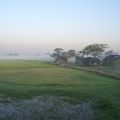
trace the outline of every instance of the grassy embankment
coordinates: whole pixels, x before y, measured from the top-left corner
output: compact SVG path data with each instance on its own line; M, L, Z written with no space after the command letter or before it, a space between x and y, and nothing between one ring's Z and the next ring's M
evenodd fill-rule
M108 76L112 76L111 77L120 79L120 60L115 61L111 66L104 66L92 67L94 66L85 67L81 68L83 67L79 67L82 69L86 69L87 71L87 69L94 72L101 73L102 75L106 75L106 77L108 73Z
M96 112L96 119L99 120L119 120L120 118L120 81L113 78L103 76L93 72L91 72L79 70L67 68L64 68L53 65L39 61L19 60L1 60L0 63L0 93L6 96L10 97L14 97L18 99L26 98L30 98L30 97L42 95L63 96L67 96L71 98L71 102L77 102L77 100L89 100L93 101L94 105L94 108Z

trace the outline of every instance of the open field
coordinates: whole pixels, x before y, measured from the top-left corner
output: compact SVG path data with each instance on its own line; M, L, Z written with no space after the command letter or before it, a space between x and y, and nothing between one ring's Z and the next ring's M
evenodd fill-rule
M64 68L53 65L52 64L39 61L25 60L0 60L0 103L5 104L7 103L5 102L10 102L7 98L18 100L25 99L29 100L30 99L37 96L45 96L45 98L49 96L54 96L58 98L59 97L63 97L70 98L66 100L72 104L78 104L79 101L90 101L92 104L93 109L95 118L97 120L119 120L120 118L120 81L109 77L107 77L86 71L79 70L67 68ZM19 103L14 103L17 104L19 107ZM83 120L89 120L87 118ZM73 120L77 120L79 119L75 119ZM66 103L63 104L66 105ZM44 97L42 100L43 101Z

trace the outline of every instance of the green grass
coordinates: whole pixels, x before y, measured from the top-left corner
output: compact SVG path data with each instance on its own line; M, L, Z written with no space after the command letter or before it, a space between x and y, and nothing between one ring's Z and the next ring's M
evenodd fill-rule
M25 60L0 60L0 93L6 95L4 96L14 97L18 99L25 98L29 98L34 96L43 95L62 96L66 96L70 97L72 102L76 102L78 100L89 100L93 101L94 105L94 108L96 112L96 120L119 120L120 118L120 81L112 78L103 76L98 74L86 71L79 70L59 67L54 65L39 61Z

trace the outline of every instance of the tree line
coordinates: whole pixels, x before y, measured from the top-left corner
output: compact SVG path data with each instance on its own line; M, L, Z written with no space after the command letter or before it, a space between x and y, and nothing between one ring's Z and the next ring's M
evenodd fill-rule
M57 48L53 50L55 51L51 54L51 58L52 56L55 60L55 62L59 62L60 59L60 63L65 63L63 62L67 63L68 59L74 57L76 59L76 63L83 65L88 65L92 64L90 65L100 64L98 65L102 64L102 59L111 55L113 55L114 51L112 50L108 50L110 51L105 52L107 48L109 48L107 44L100 44L96 43L88 45L79 51L77 51L73 49L67 50L69 51L65 51L61 48ZM119 58L120 56L119 56L116 54ZM116 56L112 56L115 57L116 59Z

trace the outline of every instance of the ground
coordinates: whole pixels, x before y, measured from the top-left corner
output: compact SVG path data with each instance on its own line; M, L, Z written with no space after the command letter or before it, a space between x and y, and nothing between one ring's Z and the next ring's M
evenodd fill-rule
M103 76L96 73L85 71L67 68L63 68L52 64L39 61L31 60L1 60L0 63L0 109L3 113L2 108L9 108L9 106L13 105L15 110L16 110L15 105L19 106L21 105L19 101L23 101L23 103L24 103L26 99L27 100L32 104L28 104L28 106L30 106L35 103L30 100L34 100L37 96L37 98L41 97L40 98L38 103L41 104L40 100L41 101L42 101L47 98L48 102L51 97L53 102L56 100L61 100L60 103L64 105L69 104L68 109L71 105L74 108L75 108L75 105L82 106L82 103L85 103L90 104L93 116L89 119L86 118L82 119L83 118L79 119L79 120L88 120L92 119L101 120L119 120L120 118L120 85L120 81L112 78L108 76L108 77ZM63 102L61 99L61 97L67 99ZM77 108L76 109L72 109L70 110L73 111L78 111ZM67 117L62 120L67 120ZM19 108L17 108L17 110L22 110ZM25 107L24 104L23 104L23 108ZM67 113L69 111L66 111L66 115ZM0 117L2 116L0 112ZM74 120L78 120L76 119L74 117ZM55 120L55 118L51 120ZM43 104L45 104L44 101Z

